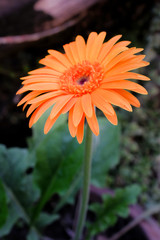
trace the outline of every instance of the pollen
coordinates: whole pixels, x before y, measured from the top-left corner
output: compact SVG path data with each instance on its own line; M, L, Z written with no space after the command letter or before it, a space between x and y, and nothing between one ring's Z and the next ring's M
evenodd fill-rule
M103 70L99 63L96 63L92 64L88 61L83 61L83 62L73 66L63 73L60 77L60 88L66 92L69 93L77 95L75 96L80 96L87 93L91 93L93 91L97 88L98 88L103 79L103 74L104 76Z

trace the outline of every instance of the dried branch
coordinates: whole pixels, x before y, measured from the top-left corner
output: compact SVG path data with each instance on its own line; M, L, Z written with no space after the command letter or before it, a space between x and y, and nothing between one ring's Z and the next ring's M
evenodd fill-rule
M54 35L74 25L79 21L86 15L84 13L82 14L76 18L64 23L64 24L61 25L51 29L40 32L35 33L31 34L20 35L14 36L10 36L0 37L0 43L1 45L16 44L21 44L27 42L34 42L44 38L47 37Z

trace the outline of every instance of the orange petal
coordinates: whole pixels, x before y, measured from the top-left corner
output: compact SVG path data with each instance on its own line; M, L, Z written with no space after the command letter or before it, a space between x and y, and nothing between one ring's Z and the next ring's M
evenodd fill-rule
M92 102L91 95L89 94L84 94L86 95L82 95L81 100L83 110L85 114L89 117L91 117L93 112L92 111Z
M51 120L49 116L47 119L44 127L44 134L47 134L53 126L54 124L61 114L61 112L60 112L52 119Z
M60 62L66 67L67 67L67 68L72 66L72 65L68 59L65 55L66 54L63 54L55 50L48 50L49 54L51 54L54 58Z
M66 55L68 59L71 63L73 66L75 63L75 61L72 54L69 44L67 44L63 46L64 49L66 53Z
M80 58L78 52L76 44L76 42L71 42L69 45L69 46L71 50L72 55L76 64L78 64L80 62Z
M97 58L102 47L103 42L106 36L106 32L101 32L97 37L97 39L96 37L92 47L89 59L91 62L95 62Z
M96 38L97 38L97 33L95 32L94 32L90 33L90 34L87 41L86 50L86 59L89 60L90 60L90 54L92 50L92 48Z
M128 41L122 41L120 42L115 45L114 46L109 53L104 59L102 63L105 67L115 56L116 56L120 53L128 49L126 46L131 42Z
M100 64L110 51L115 43L122 37L122 35L118 35L114 37L110 39L110 40L103 44L103 45L98 57L98 62L100 62Z
M86 59L86 46L84 38L82 36L78 35L76 38L76 44L77 48L80 61L81 62Z
M84 123L85 117L84 114L78 126L77 130L77 134L76 135L78 143L81 144L83 140L84 132Z
M133 57L135 53L142 51L142 49L137 49L134 47L132 48L131 48L121 53L115 57L106 65L105 70L106 71L107 71L121 61L123 61L129 58L129 57Z
M107 89L124 89L134 91L138 93L146 95L147 94L148 94L146 89L140 85L134 82L133 82L126 80L120 80L122 81L107 82L102 84L101 87Z
M73 121L73 109L75 108L72 107L69 112L68 121L68 126L71 136L74 137L76 136L77 129L78 128L74 126Z
M16 105L18 106L22 105L24 102L29 101L32 99L33 99L40 94L41 94L41 91L34 91L29 93L28 93L25 97L21 99L21 101Z
M93 104L102 111L110 115L113 115L114 111L114 110L110 103L108 102L107 101L104 97L99 94L99 91L95 90L97 91L94 91L91 95Z
M28 116L41 104L39 103L34 103L36 104L32 104L28 109L26 113L26 117L30 117ZM27 105L27 104L26 103L26 105ZM25 107L26 107L26 106L25 105Z
M60 80L59 76L43 74L44 75L40 74L42 75L38 74L40 75L34 74L36 75L31 75L24 77L21 78L21 80L23 80L22 84L25 83L25 82L30 80L34 82L35 81L39 82L40 80L40 82L44 80L44 81L48 79L48 81L55 82L59 81Z
M120 107L128 111L132 111L132 108L128 101L123 97L117 93L112 90L106 91L108 90L102 89L98 89L97 91L97 95L98 94L102 97L108 102L115 105ZM114 112L113 113L114 115Z
M23 77L20 78L21 80L25 80L34 79L32 80L37 79L46 78L49 79L47 78L52 79L57 79L55 80L59 79L59 76L54 75L50 74L51 75L47 74L33 74L35 75L30 75Z
M105 113L104 114L109 121L110 122L114 125L117 125L118 123L118 121L116 113L114 111L114 114L112 116Z
M65 95L63 96L57 101L52 110L50 114L50 118L52 119L57 115L59 111L61 111L62 108L69 102L71 98L73 98L74 95Z
M77 102L77 98L75 97L74 97L63 107L62 112L62 114L64 114L68 112L75 104Z
M134 63L138 63L142 61L142 60L147 56L143 54L141 55L132 55L127 57L127 58L120 62L121 63L123 64L124 62L124 64L129 63L127 64L131 63L129 64Z
M107 67L106 67L111 60L115 58L114 57L121 53L122 52L127 50L129 48L125 47L120 47L118 48L117 48L110 52L108 55L104 60L102 64L104 67L105 68L107 69Z
M112 50L116 49L117 48L124 47L128 46L131 42L132 41L121 41L119 42L114 45Z
M60 97L56 97L51 99L50 99L47 101L46 101L43 103L35 110L30 119L29 126L29 127L33 127L31 126L38 121L38 120L46 110L54 104L59 98Z
M94 107L93 108L93 112L92 117L89 118L87 115L86 118L90 128L92 131L96 136L99 135L99 126L96 115Z
M35 84L30 84L25 86L20 89L19 90L17 93L18 94L25 93L23 92L34 90L40 90L44 91L51 90L58 90L59 88L59 84L57 83L33 83Z
M136 107L140 107L140 103L138 99L133 95L129 92L125 90L117 89L119 90L115 90L115 92L116 92L122 96L126 99L127 99L130 104Z
M23 105L23 112L28 104L27 103L27 102Z
M79 98L76 103L73 109L73 123L75 127L77 127L81 120L83 115L83 110L81 100L81 98Z
M117 81L121 80L130 79L137 79L141 80L148 81L151 79L143 75L137 73L131 72L126 72L124 73L117 74L112 76L111 74L111 76L107 76L107 72L104 76L104 78L103 82Z
M26 80L25 79L22 83L23 85L27 85L28 83L28 85L34 83L57 83L58 84L59 83L59 79L57 78L39 77L40 78L36 77L38 78L33 78Z
M107 73L108 76L114 75L118 73L118 74L133 70L142 67L149 65L149 63L144 61L140 61L142 62L128 64L125 62L117 64L114 68L110 69Z
M49 67L53 69L62 73L67 69L66 67L59 62L53 59L50 59L46 57L47 58L45 58L42 59L38 62Z
M57 76L61 75L61 72L59 72L55 70L45 67L41 67L43 68L36 69L29 72L27 73L31 74L40 75L38 74L42 75L41 74L53 75Z
M47 93L44 93L44 94L34 98L35 99L30 100L29 102L28 100L28 104L38 103L39 102L50 99L51 98L63 95L65 93L63 91L59 90L60 91L55 91Z

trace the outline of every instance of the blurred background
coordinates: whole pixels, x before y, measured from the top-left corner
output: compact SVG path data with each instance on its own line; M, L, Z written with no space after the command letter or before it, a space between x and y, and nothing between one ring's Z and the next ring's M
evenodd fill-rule
M55 49L63 52L63 44L73 41L78 34L82 35L86 40L88 35L92 31L100 32L105 30L107 34L106 40L117 34L123 34L122 40L129 40L132 42L130 46L142 47L146 55L146 60L150 61L151 65L139 71L151 78L151 82L142 83L147 89L150 95L144 96L138 96L142 107L134 110L132 114L123 110L117 110L121 129L121 160L117 167L112 170L110 175L107 179L107 184L112 187L117 186L121 186L135 182L141 185L143 192L140 200L142 204L151 204L160 200L160 193L159 189L160 185L160 117L160 2L157 0L140 0L138 1L132 0L39 0L0 0L0 143L4 144L8 147L26 147L27 143L26 138L32 135L32 130L28 126L28 121L21 107L17 108L16 106L21 97L15 95L21 84L20 77L27 75L27 72L40 66L38 61L46 55L48 49ZM156 219L160 219L159 214Z
M0 0L0 93L0 142L10 146L26 146L25 138L32 133L28 128L28 122L20 108L15 107L19 100L19 96L15 96L16 91L20 86L20 82L19 78L27 74L27 72L41 66L37 62L46 55L48 49L55 49L63 51L62 45L73 40L77 34L81 34L86 39L88 35L91 31L95 31L100 32L105 30L108 34L106 40L117 34L123 34L123 39L132 41L132 46L145 48L145 53L147 56L147 60L151 61L151 67L146 68L147 74L152 75L151 89L149 89L149 99L153 98L150 94L155 94L154 102L149 103L155 105L158 109L159 103L158 98L159 94L158 79L158 53L160 41L160 5L159 1L151 1L141 0L137 1L131 0L128 1L124 0L87 0L89 1L81 0L23 0L19 1L15 0ZM148 114L143 107L143 114ZM151 123L156 121L150 118ZM151 110L151 104L148 110ZM146 101L146 97L142 100Z

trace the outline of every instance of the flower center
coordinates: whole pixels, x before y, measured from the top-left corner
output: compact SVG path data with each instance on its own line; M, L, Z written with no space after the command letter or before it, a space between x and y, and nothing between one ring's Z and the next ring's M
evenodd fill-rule
M84 85L85 82L89 81L89 77L85 76L81 77L81 78L77 80L77 84L82 85Z
M77 96L78 96L91 92L97 88L99 87L99 85L103 78L103 70L99 63L96 63L92 64L87 61L83 61L80 65L80 63L70 68L66 71L60 77L60 88L68 93L74 94Z

